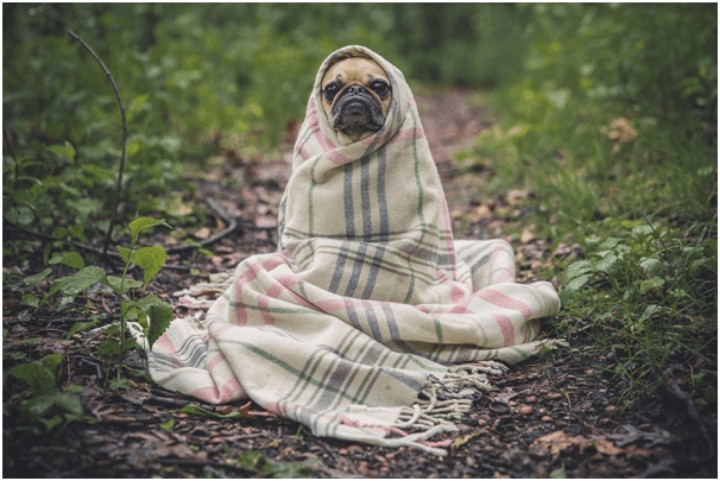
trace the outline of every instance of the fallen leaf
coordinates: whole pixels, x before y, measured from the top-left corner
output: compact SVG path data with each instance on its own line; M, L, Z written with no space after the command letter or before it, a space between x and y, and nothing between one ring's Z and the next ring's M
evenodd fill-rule
M539 438L531 444L529 450L530 454L540 457L550 455L553 461L557 460L561 452L576 448L580 456L589 448L593 448L600 454L608 456L615 456L623 453L624 451L615 446L606 437L598 435L594 435L587 438L581 435L569 436L563 430L559 430Z
M523 244L528 244L535 240L535 236L529 229L525 229L522 233L520 238L520 242Z
M600 453L606 455L612 456L617 455L622 453L624 451L617 447L610 441L606 438L602 436L596 435L592 435L591 440L592 446Z
M519 200L525 199L530 196L530 192L527 190L513 189L507 190L507 198L511 205L517 204Z
M512 399L518 395L518 393L514 391L504 392L494 393L489 396L492 401L503 403L508 403Z
M196 238L204 240L210 237L212 233L210 229L206 227L203 227L198 230L193 233L193 234Z
M461 437L456 438L451 445L452 449L457 449L464 445L471 440L479 436L484 432L481 431L476 431Z
M658 444L669 444L673 438L670 433L656 427L653 431L643 431L632 425L627 424L622 426L626 433L611 434L606 437L615 440L616 444L621 447L638 441L649 441L648 447L652 447Z

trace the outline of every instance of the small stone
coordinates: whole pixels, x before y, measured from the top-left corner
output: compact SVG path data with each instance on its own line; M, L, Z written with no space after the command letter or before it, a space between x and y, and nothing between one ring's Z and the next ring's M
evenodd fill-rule
M537 397L533 396L529 396L526 398L526 402L529 403L537 403L538 400Z
M541 418L541 421L547 423L555 421L551 417L546 415Z
M519 408L519 410L520 414L527 415L531 414L534 412L534 408L532 406L526 405L524 405Z

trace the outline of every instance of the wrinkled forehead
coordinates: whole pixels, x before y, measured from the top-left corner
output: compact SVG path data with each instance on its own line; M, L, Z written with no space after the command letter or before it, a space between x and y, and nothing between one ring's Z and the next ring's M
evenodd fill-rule
M340 79L344 81L364 81L375 78L383 78L387 80L387 75L384 69L373 59L367 57L354 56L339 59L328 67L323 76L322 86L333 80Z

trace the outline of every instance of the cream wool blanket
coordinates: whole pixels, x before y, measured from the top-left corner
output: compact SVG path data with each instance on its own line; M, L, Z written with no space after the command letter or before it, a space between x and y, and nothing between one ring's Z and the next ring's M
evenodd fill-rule
M249 397L267 410L301 422L317 435L392 446L412 445L441 455L449 441L430 441L435 433L456 429L450 421L471 407L473 392L489 389L487 373L500 374L505 367L497 361L513 364L537 352L538 319L558 313L560 299L547 281L526 285L514 283L514 251L506 241L454 241L443 189L419 119L414 98L401 72L379 55L361 46L349 46L332 53L320 67L294 150L293 169L280 206L280 246L276 253L253 256L240 263L202 322L177 318L149 353L149 370L154 380L162 386L211 403L224 403ZM353 144L333 130L321 106L320 81L331 64L350 55L374 58L385 70L391 83L393 99L385 126L370 137Z

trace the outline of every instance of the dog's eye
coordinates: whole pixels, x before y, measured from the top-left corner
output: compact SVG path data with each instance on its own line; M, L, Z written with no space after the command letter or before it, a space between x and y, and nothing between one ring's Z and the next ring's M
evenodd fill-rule
M324 90L324 94L328 101L332 101L339 91L341 87L340 86L337 82L334 82L327 84Z
M389 85L385 82L381 80L376 80L371 83L370 86L378 95L383 96L387 93L389 89Z

